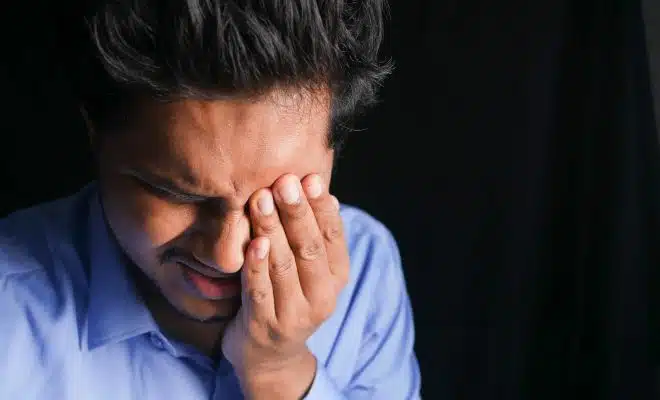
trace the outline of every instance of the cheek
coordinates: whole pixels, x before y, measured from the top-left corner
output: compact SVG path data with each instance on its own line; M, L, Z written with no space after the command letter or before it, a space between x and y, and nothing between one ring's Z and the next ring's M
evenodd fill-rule
M324 171L324 172L320 174L326 190L329 190L331 182L331 178L332 176L331 171Z
M163 246L179 237L193 225L196 215L195 207L188 205L173 205L157 198L139 189L126 190L112 190L106 199L108 211L108 217L115 233L124 244L133 248L131 252L140 252Z
M331 185L333 163L331 159L326 165L326 170L325 168L321 174L320 174L325 185L326 190L329 190Z

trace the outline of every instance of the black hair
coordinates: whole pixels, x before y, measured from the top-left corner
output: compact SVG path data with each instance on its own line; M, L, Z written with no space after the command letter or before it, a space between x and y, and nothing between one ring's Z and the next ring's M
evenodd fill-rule
M188 98L209 99L259 95L275 87L300 88L328 87L331 91L333 116L330 143L337 143L341 133L349 128L350 119L359 111L375 102L378 88L391 69L391 62L381 62L378 56L383 35L386 0L90 0L85 13L87 48L75 69L76 93L89 119L97 130L103 131L125 122L136 99L143 97L167 100Z

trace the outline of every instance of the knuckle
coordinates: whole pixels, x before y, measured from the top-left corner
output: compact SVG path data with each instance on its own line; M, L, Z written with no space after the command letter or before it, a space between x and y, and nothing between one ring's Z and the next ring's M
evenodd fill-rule
M250 278L256 278L260 275L264 273L264 270L261 265L255 264L257 265L250 265L246 266Z
M342 235L342 231L340 226L336 224L328 224L328 225L322 228L322 234L325 240L329 242L334 242L340 239Z
M297 220L304 219L309 214L310 209L305 203L301 202L295 205L291 205L284 207L286 216L291 219Z
M317 240L313 240L306 243L304 243L297 246L294 245L292 249L296 255L298 257L302 260L307 261L314 261L320 258L324 253L324 245Z
M280 277L285 276L291 273L295 270L296 266L294 259L290 257L279 260L277 260L271 264L271 272L274 277Z
M300 335L301 328L298 324L296 318L290 317L292 318L283 318L279 320L277 325L272 325L269 334L270 338L275 341L285 342L290 341L295 341Z
M277 342L280 341L281 335L280 335L278 330L273 327L268 327L268 336L269 340L273 342Z
M277 230L279 226L278 220L274 218L264 218L259 221L257 225L260 232L264 235L269 236L274 234Z
M270 319L256 318L251 318L246 322L247 326L248 332L250 332L251 339L260 347L268 347L272 342L270 332L274 323Z
M252 303L260 305L266 303L268 299L269 296L266 290L259 288L252 288L248 290L247 294L248 298Z

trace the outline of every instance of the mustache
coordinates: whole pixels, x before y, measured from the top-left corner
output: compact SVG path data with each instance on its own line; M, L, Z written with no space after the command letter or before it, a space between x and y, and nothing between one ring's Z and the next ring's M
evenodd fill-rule
M190 268L203 275L211 278L220 279L234 279L240 277L240 272L229 274L223 273L216 268L209 265L196 256L192 252L179 248L170 248L163 252L160 258L161 264L174 263L178 263Z

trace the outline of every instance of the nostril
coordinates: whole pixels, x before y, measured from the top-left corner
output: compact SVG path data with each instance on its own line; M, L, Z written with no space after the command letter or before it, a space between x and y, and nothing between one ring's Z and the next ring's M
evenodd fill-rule
M224 273L235 273L242 267L245 259L245 252L250 241L250 226L248 218L241 212L229 216L223 222L214 236L208 235L203 238L204 250L203 254L209 257L213 264L218 266L218 269Z
M225 274L231 274L235 273L240 270L244 262L244 258L242 254L238 253L239 254L232 255L224 254L217 258L217 262L210 263L216 270L221 272Z

